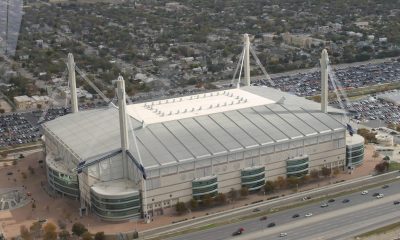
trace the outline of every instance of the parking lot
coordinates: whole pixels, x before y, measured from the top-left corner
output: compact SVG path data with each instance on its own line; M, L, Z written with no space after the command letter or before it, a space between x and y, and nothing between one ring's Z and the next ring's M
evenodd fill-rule
M335 77L345 89L351 89L380 84L396 82L400 80L400 60L390 62L377 64L368 64L339 69L333 71ZM319 68L315 68L314 71L287 76L281 76L273 78L272 79L276 86L283 91L290 92L299 96L311 96L320 94L320 72ZM253 80L253 85L259 86L261 85L270 86L269 82L265 79ZM334 90L331 85L329 87L330 91Z
M37 141L40 137L39 127L37 125L33 125L27 120L23 114L19 113L15 113L11 114L5 115L0 116L0 147L10 146L14 145L23 144L29 143Z
M378 99L371 97L370 98L356 101L350 103L350 106L346 106L353 118L358 121L365 123L369 123L368 126L375 127L380 127L390 123L396 124L400 124L400 107L390 102L388 102L382 99Z

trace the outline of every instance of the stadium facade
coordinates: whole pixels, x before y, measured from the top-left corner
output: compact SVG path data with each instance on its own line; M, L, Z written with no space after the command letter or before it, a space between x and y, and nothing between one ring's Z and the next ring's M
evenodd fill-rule
M48 182L55 191L80 200L82 209L88 209L104 220L124 220L162 214L170 210L178 202L186 202L193 198L200 200L206 195L212 196L245 186L251 191L256 191L262 188L266 180L274 180L278 177L300 177L306 175L313 169L346 167L346 127L336 118L340 111L326 106L324 108L329 114L321 110L320 104L272 88L251 86L134 104L126 105L123 78L117 81L118 108L114 106L107 108L72 113L43 124L46 147L46 158Z

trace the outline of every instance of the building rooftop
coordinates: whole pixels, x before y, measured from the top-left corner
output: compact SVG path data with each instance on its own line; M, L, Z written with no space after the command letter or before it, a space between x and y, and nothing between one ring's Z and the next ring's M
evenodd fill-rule
M23 96L16 96L14 97L14 101L19 102L31 102L32 100L29 96L25 95L21 95Z
M353 136L348 135L347 133L346 136L346 145L355 145L364 144L365 141L363 137L357 134L353 134Z
M96 183L91 187L94 192L98 195L100 195L109 199L115 199L113 198L119 199L122 197L126 197L139 194L138 193L137 186L133 183L135 182L125 179L117 179L119 180L115 180L104 182L100 182Z
M144 121L145 124L149 124L169 121L174 120L212 114L215 113L252 107L274 103L274 101L240 89L231 89L229 90L219 91L169 99L154 101L143 103L128 105L127 110L128 115L140 121Z
M235 105L218 107L211 109L179 115L167 120L144 108L145 103L134 104L149 115L142 117L129 106L129 116L128 120L130 152L139 160L143 159L143 165L147 168L153 168L198 160L261 146L337 131L343 131L346 127L331 116L320 111L320 104L267 87L244 87L240 89L228 90L229 94L235 93L239 96L248 99L246 103L240 103ZM120 135L118 115L118 110L113 108L83 111L58 118L43 125L46 131L55 136L78 156L80 161L99 156L120 148ZM206 104L196 95L187 97L177 104L169 104L164 100L164 104L175 111L190 106L199 109L198 105L205 106L227 101L232 97L225 95L220 90L220 95L206 97ZM136 151L133 133L135 135L140 154L140 158ZM141 122L144 119L149 119L144 128ZM335 109L329 108L330 111L339 112ZM173 103L173 98L167 101ZM145 104L150 105L151 101Z

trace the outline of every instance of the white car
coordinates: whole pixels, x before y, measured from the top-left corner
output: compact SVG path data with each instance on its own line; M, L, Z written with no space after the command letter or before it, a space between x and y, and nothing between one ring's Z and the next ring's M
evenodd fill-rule
M312 215L312 213L308 213L304 216L307 217L311 217Z
M384 195L382 193L380 194L376 197L378 199L383 198Z
M283 233L279 233L281 234L278 236L283 237L287 236L287 233L285 232L281 232Z
M363 190L361 194L364 195L368 194L368 192L369 191L365 190L364 191Z

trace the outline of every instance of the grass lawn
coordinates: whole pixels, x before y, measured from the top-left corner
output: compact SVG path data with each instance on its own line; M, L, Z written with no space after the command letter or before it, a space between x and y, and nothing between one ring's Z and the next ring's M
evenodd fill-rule
M393 171L400 170L400 163L391 161L389 164L389 171Z

